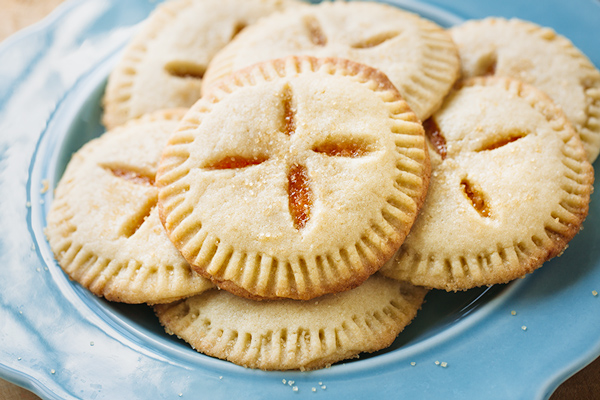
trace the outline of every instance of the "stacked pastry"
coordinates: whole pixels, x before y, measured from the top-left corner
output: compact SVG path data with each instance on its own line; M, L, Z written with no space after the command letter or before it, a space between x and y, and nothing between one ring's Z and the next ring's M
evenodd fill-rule
M467 23L448 32L432 22L389 5L362 2L309 4L274 0L174 0L159 6L125 50L106 87L104 123L110 130L75 153L59 184L48 220L47 236L59 264L71 278L106 300L152 304L161 324L200 352L255 369L313 369L387 347L414 318L429 288L457 290L506 282L529 273L563 251L586 217L593 180L592 162L600 149L600 73L564 38L529 23L494 19ZM557 71L536 72L557 56L564 59ZM463 77L486 75L458 81L462 62Z

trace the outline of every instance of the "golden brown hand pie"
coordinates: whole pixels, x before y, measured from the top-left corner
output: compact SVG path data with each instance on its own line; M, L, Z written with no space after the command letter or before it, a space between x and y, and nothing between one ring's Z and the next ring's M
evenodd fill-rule
M551 30L532 23L516 19L488 18L483 20L473 20L452 28L450 32L459 49L464 77L491 75L511 77L533 85L551 97L556 104L560 106L580 136L590 162L594 161L600 152L600 73L585 55L580 52L569 40Z
M88 143L73 156L58 186L48 218L46 233L51 247L60 265L69 276L95 294L109 300L130 303L164 303L200 293L212 287L210 282L193 271L169 240L160 222L156 206L158 190L153 184L161 152L171 132L175 129L185 110L172 110L153 113L115 129Z
M432 170L431 181L426 201L408 237L393 259L381 269L385 275L427 287L451 290L463 290L478 286L506 282L522 276L541 266L544 261L561 253L580 227L587 214L593 179L593 171L579 138L560 109L543 93L530 86L514 80L492 77L469 79L462 88L451 94L442 107L425 125L432 142Z
M157 178L161 218L172 241L197 271L233 293L246 297L307 299L355 287L376 271L396 250L408 233L425 195L429 177L429 162L422 126L394 87L382 73L369 67L346 60L290 57L256 65L232 75L194 105L171 138L163 154Z
M259 301L237 297L225 291L212 290L176 303L155 306L155 312L168 333L176 335L186 341L197 351L247 367L269 370L312 369L326 367L337 361L355 357L362 352L372 352L389 346L414 317L420 308L427 290L375 274L359 287L342 293L328 295L308 301L291 300Z
M141 30L137 33L124 51L122 58L110 75L105 96L103 122L109 129L146 113L166 108L181 107L189 107L200 97L202 78L209 62L215 54L243 29L262 17L291 5L299 6L304 4L293 0L173 0L161 4L142 24Z
M385 4L370 2L326 2L281 13L267 17L242 32L216 55L209 65L202 88L206 91L215 81L237 69L259 62L292 55L308 55L318 57L335 57L348 59L374 67L384 72L399 91L418 117L423 120L439 107L443 98L457 79L460 67L456 48L448 33L434 23L416 15Z

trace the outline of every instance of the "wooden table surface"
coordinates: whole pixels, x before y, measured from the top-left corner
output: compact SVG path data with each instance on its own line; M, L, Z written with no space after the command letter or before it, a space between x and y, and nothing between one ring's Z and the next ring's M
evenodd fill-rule
M40 20L64 0L0 0L0 41L16 31ZM600 357L569 379L559 387L551 397L551 400L591 400L600 399ZM26 390L6 381L0 379L0 400L39 400L39 397Z

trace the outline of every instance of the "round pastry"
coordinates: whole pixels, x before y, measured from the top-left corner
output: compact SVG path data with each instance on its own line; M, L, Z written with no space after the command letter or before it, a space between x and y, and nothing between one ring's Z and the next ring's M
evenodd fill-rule
M544 28L533 23L515 19L488 18L481 20L469 21L450 30L453 38L459 48L463 77L487 75L496 75L514 78L530 84L545 92L562 109L580 136L590 162L594 161L600 152L600 73L586 56L567 39L548 28Z
M223 81L194 105L170 139L162 157L157 179L161 219L172 241L194 268L222 288L250 298L282 298L307 299L356 287L375 272L397 250L411 227L426 193L429 176L429 162L422 125L384 74L372 68L346 60L290 57L270 61L239 71Z
M247 367L267 370L314 369L326 367L335 362L355 357L362 352L371 352L388 347L415 316L421 306L427 290L396 281L377 274L368 279L364 284L347 292L326 295L309 301L288 300L270 301L256 301L235 296L225 291L212 290L173 304L156 305L154 309L161 323L169 334L176 335L187 342L197 351Z
M389 5L379 3L354 1L350 2L324 2L297 10L291 10L265 18L243 32L217 54L209 65L203 84L203 90L208 90L215 81L237 69L265 60L294 55L308 55L318 57L335 57L348 59L377 68L386 74L418 117L423 121L437 109L457 78L460 66L456 48L448 33L431 21Z
M161 152L171 132L175 129L185 110L159 111L132 121L91 141L74 154L56 189L54 201L47 218L46 236L59 264L70 277L95 294L112 301L131 303L165 303L200 293L212 287L210 282L193 271L169 240L161 224L156 206L158 193L154 180Z
M144 21L140 30L125 49L121 59L110 75L103 101L104 107L103 123L109 129L149 112L167 108L191 106L200 96L202 78L209 62L215 54L243 29L262 17L291 5L303 4L292 0L172 0L162 4Z
M432 288L462 290L478 286L507 282L533 271L549 259L560 254L578 231L587 214L593 180L593 171L579 138L560 109L545 95L533 87L512 79L487 77L468 80L462 87L451 94L440 109L424 124L431 141L432 176L426 201L408 237L394 257L380 270L387 276Z

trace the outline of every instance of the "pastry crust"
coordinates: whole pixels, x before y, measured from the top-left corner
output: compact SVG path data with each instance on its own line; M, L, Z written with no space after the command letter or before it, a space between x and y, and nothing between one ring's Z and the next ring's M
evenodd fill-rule
M157 112L132 121L88 143L74 155L56 189L55 196L47 221L46 235L59 264L70 277L95 294L112 301L131 303L165 303L200 293L214 286L209 281L194 272L169 240L160 222L156 206L158 190L153 184L161 152L171 132L175 129L185 110L170 110Z
M200 98L202 77L211 58L239 32L262 17L290 6L299 6L304 4L291 0L171 0L160 5L149 17L124 51L122 58L110 75L103 101L104 106L103 123L109 129L122 124L128 120L156 110L178 107L189 107Z
M377 68L386 74L418 117L423 120L438 108L458 76L460 67L457 50L448 33L431 21L389 5L379 3L354 1L350 2L324 2L297 10L292 10L265 18L243 32L217 54L209 65L203 84L203 90L208 90L214 82L233 71L261 61L295 55L306 55L318 57L337 57L351 60Z
M444 146L440 146L441 139L433 140L438 146L431 146L432 162L432 177L426 201L408 237L398 252L381 270L386 276L428 287L455 291L510 281L533 271L549 259L560 254L578 231L587 214L593 180L593 168L587 160L581 141L560 109L544 94L531 86L506 78L473 78L449 96L442 108L432 117L438 129L428 129L432 136L443 137Z
M469 21L459 26L453 27L450 32L459 49L462 65L462 73L465 78L489 74L514 78L532 85L545 92L564 112L579 134L590 162L594 162L600 152L600 73L590 60L567 39L550 29L519 19L486 18L482 20Z
M327 295L310 301L287 300L271 301L258 301L237 297L225 291L212 290L174 304L158 305L153 309L169 334L176 335L187 342L197 351L247 367L268 370L288 370L293 369L308 370L326 367L338 361L356 357L363 352L372 352L390 346L397 336L412 320L421 306L428 290L392 280L376 274L368 279L363 285L347 292Z
M171 138L163 154L157 178L161 219L172 241L196 270L223 288L245 297L310 299L327 293L342 291L359 285L379 268L396 250L407 234L426 194L430 167L422 126L386 76L375 69L346 60L290 57L285 59L269 61L237 72L194 105Z

